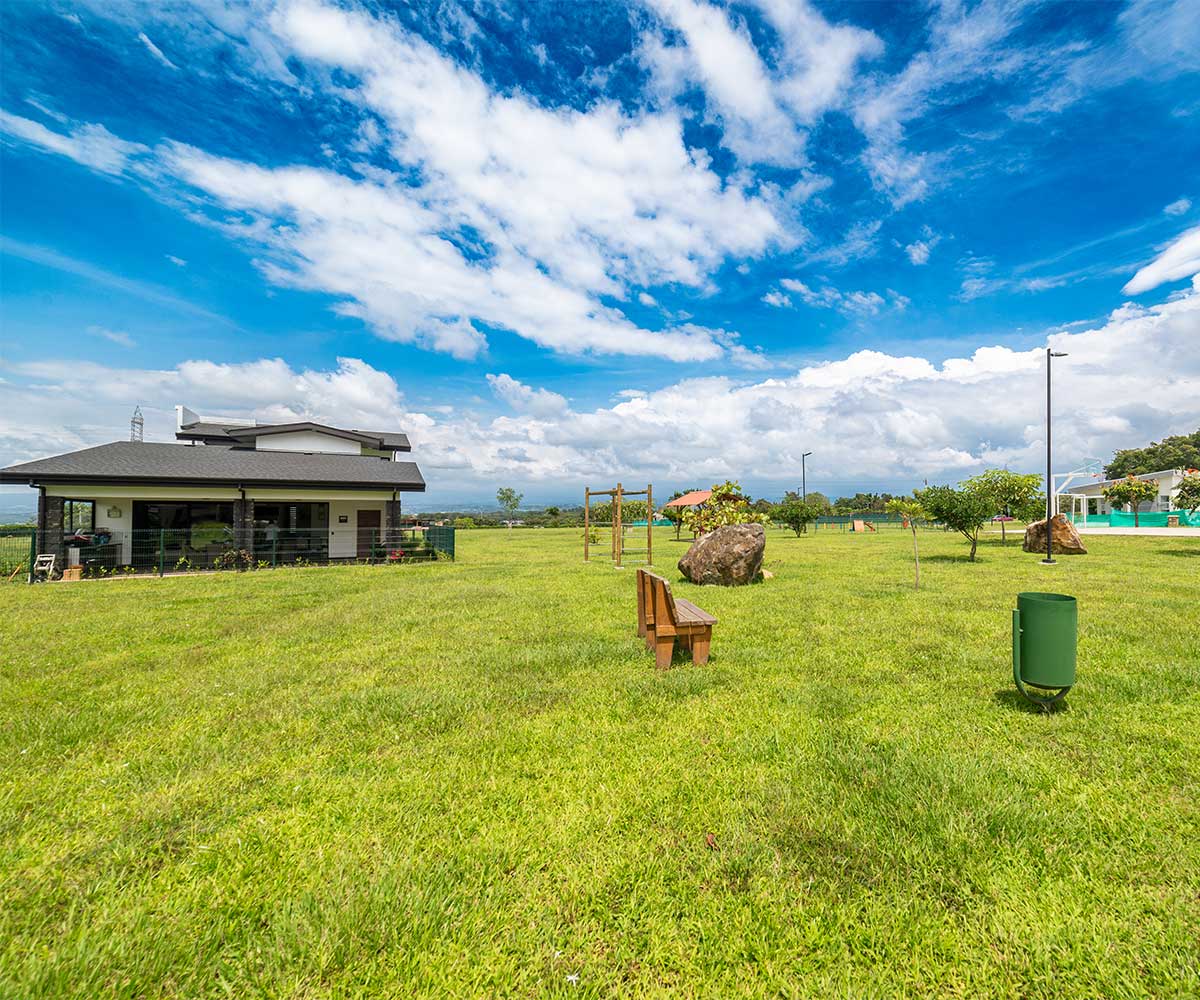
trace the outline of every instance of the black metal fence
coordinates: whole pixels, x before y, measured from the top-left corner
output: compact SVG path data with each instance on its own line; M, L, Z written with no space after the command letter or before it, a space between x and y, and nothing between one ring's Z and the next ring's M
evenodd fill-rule
M255 528L251 538L238 539L230 526L209 524L183 529L137 529L121 532L94 531L66 538L56 567L58 571L77 566L82 577L91 578L126 575L270 569L275 567L350 563L399 565L455 557L455 528L449 527L390 529L364 529L353 535L347 548L331 547L329 530L293 530L270 527ZM35 530L24 530L0 536L0 570L6 579L28 579L33 557L38 553Z

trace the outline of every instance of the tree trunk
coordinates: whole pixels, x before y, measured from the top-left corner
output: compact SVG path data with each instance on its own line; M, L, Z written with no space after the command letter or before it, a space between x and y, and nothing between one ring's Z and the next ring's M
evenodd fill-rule
M1002 532L1002 545L1006 543L1006 522L1003 520L1001 520Z
M914 589L919 590L919 559L917 538L917 534L915 524L910 524L913 536L914 556L915 576Z
M970 536L971 546L969 557L969 561L975 562L978 537L977 533L974 535Z

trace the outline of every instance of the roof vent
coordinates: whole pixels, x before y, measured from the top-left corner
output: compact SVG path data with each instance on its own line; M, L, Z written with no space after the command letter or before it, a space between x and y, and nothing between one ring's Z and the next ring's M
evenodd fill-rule
M130 442L141 443L144 439L144 421L140 406L136 406L130 424Z

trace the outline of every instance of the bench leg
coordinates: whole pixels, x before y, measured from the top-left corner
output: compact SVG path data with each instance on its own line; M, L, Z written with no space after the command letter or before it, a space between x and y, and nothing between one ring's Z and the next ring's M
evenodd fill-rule
M674 636L659 636L655 635L656 666L660 669L666 669L670 667L674 650L675 639Z
M647 624L646 632L644 637L646 648L650 650L655 650L655 630L653 625Z
M692 654L693 664L698 665L703 665L708 662L711 642L711 628L701 633L694 635L692 639Z

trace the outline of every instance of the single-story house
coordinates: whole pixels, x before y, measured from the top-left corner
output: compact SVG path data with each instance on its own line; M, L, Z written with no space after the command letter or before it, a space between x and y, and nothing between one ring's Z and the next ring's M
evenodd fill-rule
M1070 487L1057 495L1057 510L1085 519L1088 515L1103 516L1110 514L1114 510L1103 495L1103 489L1120 480L1114 479L1097 479L1093 482ZM1173 501L1187 472L1183 469L1171 469L1139 475L1135 478L1155 483L1157 492L1156 498L1152 501L1143 502L1139 507L1139 513L1146 512L1171 511L1175 509Z
M273 425L200 416L179 405L175 443L115 442L0 469L0 483L22 483L38 490L38 552L55 554L64 566L72 539L85 545L102 540L112 564L139 565L139 549L153 548L159 560L185 559L200 566L231 546L262 555L317 561L361 558L399 532L402 492L423 492L426 485L416 464L395 457L412 449L404 433L338 428L308 421Z

